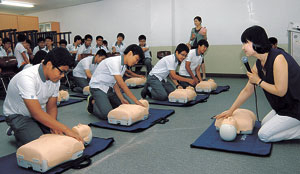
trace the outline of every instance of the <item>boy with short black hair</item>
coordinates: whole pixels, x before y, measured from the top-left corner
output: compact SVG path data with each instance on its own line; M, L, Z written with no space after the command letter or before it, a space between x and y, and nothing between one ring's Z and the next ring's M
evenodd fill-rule
M150 54L149 45L146 45L146 36L144 35L140 35L138 38L139 42L139 46L143 49L145 57L145 59L139 61L139 63L141 63L146 66L147 71L147 75L149 74L152 69L152 65L151 63L152 59ZM139 72L140 72L140 71L142 67L136 67L136 71Z
M22 65L24 67L25 65L30 64L29 57L27 54L27 50L26 50L25 46L28 44L26 40L26 36L23 34L19 34L17 38L18 40L17 46L16 44L14 51L14 54L16 58L18 63L17 66L19 69Z
M67 49L66 46L67 48L67 41L65 39L61 39L59 42L59 47Z
M13 52L11 47L11 43L12 43L10 39L8 38L4 38L2 44L3 42L2 55L3 56L13 56Z
M38 40L38 44L33 50L33 56L40 50L44 50L45 52L46 48L45 43L45 39L42 37L38 38L37 42Z
M92 53L92 54L96 54L98 50L103 49L106 53L109 52L105 46L103 44L103 37L101 36L97 36L96 39L96 44L94 48L93 46Z
M117 40L115 44L113 45L112 46L112 51L113 55L115 53L119 53L121 55L125 54L124 53L125 47L126 49L126 44L123 42L125 38L125 35L122 33L118 33L117 38Z
M76 55L76 59L74 60L79 61L82 59L82 55L80 54L92 54L92 50L91 45L93 38L90 34L86 34L88 35L85 35L84 40L84 44L81 46L79 48Z
M148 76L147 81L141 93L142 98L146 98L147 95L152 98L156 100L160 100L163 101L168 99L168 95L176 89L173 86L167 79L168 75L172 79L176 86L176 87L180 87L176 80L180 81L184 81L192 85L195 85L195 82L191 79L185 78L180 76L176 74L176 69L178 65L178 63L183 61L186 57L189 52L189 50L188 46L182 43L177 46L177 47L175 51L175 54L163 57L163 58L158 61L151 71Z
M46 49L44 50L48 53L50 51L55 47L53 45L54 41L53 43L53 38L49 36L48 35L45 39Z
M81 41L82 39L80 35L76 35L74 38L74 43L72 44L68 44L67 47L68 51L72 54L76 54L78 50L81 45Z
M99 64L99 63L107 57L105 50L99 49L95 56L90 56L83 59L77 64L73 71L73 76L77 86L80 87L80 91L78 92L82 92L82 89L90 84L89 83L89 82L92 77L92 75Z
M25 144L38 138L45 133L62 134L75 138L78 140L82 141L82 138L75 132L63 124L57 121L57 98L60 84L60 80L68 70L70 65L72 64L72 58L66 49L56 48L48 53L43 63L28 68L20 72L13 77L8 86L7 93L3 106L3 112L6 117L6 121L10 128L13 132L18 146Z
M93 75L89 84L90 88L91 95L88 99L88 105L87 109L89 113L92 113L96 116L101 119L107 119L108 112L122 104L127 104L129 103L125 98L121 92L120 87L128 97L136 104L143 106L132 93L129 89L125 83L122 78L128 66L132 66L136 64L139 60L139 59L144 57L143 51L138 45L132 44L126 48L123 55L111 57L102 61L96 69Z
M181 77L189 78L194 80L195 84L197 84L202 80L200 72L201 65L204 57L204 54L209 46L208 42L206 40L202 39L203 40L198 41L197 45L198 45L196 49L191 49L186 59L181 63L179 71L179 75L183 76ZM179 81L179 84L184 88L185 88L191 85L190 84L186 82L182 81Z

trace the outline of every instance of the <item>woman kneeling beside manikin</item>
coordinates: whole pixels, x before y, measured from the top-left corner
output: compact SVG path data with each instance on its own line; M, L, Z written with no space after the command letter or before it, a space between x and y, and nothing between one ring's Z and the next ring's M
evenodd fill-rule
M230 109L216 116L217 119L224 117L228 117L248 99L254 93L254 85L260 86L263 90L268 101L271 105L272 109L265 117L262 121L261 127L258 133L260 140L267 142L274 142L292 139L300 139L300 72L300 68L296 61L287 53L281 50L271 48L271 44L269 43L267 34L263 28L259 26L252 26L244 31L241 37L241 40L243 44L242 48L247 56L252 56L258 59L252 68L252 73L248 72L247 73L249 80L247 84L241 92L233 104Z

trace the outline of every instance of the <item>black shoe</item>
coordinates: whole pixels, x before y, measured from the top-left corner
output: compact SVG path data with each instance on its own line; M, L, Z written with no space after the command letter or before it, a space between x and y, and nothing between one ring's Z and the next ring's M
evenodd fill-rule
M93 98L90 94L87 99L87 112L91 114L93 114L93 106L92 102Z
M146 84L141 92L141 96L144 100L146 98L148 89L147 90Z

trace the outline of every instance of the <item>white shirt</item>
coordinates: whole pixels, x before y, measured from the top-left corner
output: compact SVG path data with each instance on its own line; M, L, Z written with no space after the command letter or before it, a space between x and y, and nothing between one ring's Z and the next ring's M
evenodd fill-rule
M91 79L89 84L90 86L90 88L98 88L102 90L103 92L107 93L109 87L113 87L115 85L116 81L114 77L114 75L119 75L123 76L126 70L127 65L124 65L124 60L123 56L114 56L116 57L111 57L104 60L98 65Z
M186 61L190 62L191 63L190 66L191 70L196 77L196 71L195 71L197 67L198 66L202 64L203 56L203 54L198 55L197 49L191 49L186 59L181 63L179 71L179 74L183 76L190 76L190 75L186 69Z
M168 75L171 70L176 70L178 63L178 61L174 53L170 55L166 56L159 60L157 63L150 72L149 75L155 75L160 81L165 80L167 80Z
M74 44L68 44L67 47L66 47L69 52L73 51L77 51L80 47L80 44L79 46L78 44L76 48Z
M50 97L57 97L60 85L60 81L55 83L49 80L46 80L43 71L42 64L38 64L23 70L14 76L10 82L8 86L7 93L3 106L3 112L6 117L13 114L20 114L26 116L31 116L25 104L23 99L37 99L41 106L44 111L46 110L46 104Z
M92 49L90 45L87 49L84 43L83 45L79 47L76 55L76 59L75 60L79 59L78 58L78 55L81 54L91 54L91 49Z
M15 56L17 60L18 64L18 66L17 64L18 68L21 66L24 61L23 57L21 53L25 52L27 55L27 52L23 45L21 44L23 43L18 42L15 48L14 53ZM28 56L27 58L29 58Z
M116 52L118 52L122 55L123 55L126 48L126 44L123 42L119 45L117 45L117 41L113 46L112 44L112 48L115 47L116 48Z
M35 55L38 51L43 50L46 52L49 52L46 50L46 46L43 48L38 47L40 46L36 46L33 51L33 55Z
M93 46L92 53L94 55L101 49L103 49L107 54L109 52L107 48L106 47L102 45L99 47L96 45L94 48Z
M94 56L89 56L85 58L80 61L79 62L76 67L75 67L73 71L73 75L74 77L78 77L87 79L87 77L85 71L86 70L90 70L91 74L93 74L98 65L94 63Z
M151 58L149 47L149 46L146 45L146 46L140 48L148 48L148 50L144 52L145 59L146 58Z
M0 57L2 57L6 56L6 52L2 46L0 46Z

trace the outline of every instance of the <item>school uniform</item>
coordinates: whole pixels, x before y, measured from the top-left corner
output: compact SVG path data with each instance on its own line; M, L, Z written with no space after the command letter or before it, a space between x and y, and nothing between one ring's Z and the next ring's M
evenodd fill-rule
M22 54L23 53L27 53L27 51L23 45L21 44L23 43L18 42L14 50L14 54L18 63L17 66L19 69L20 67L24 61ZM27 58L29 58L28 56Z
M111 47L115 47L116 48L116 52L118 52L122 55L123 55L126 48L126 44L123 42L119 45L118 46L117 42Z
M23 99L36 100L40 103L42 109L46 112L46 105L50 97L58 97L58 94L60 83L59 81L55 83L49 80L46 80L43 70L42 64L37 64L20 72L13 77L10 82L8 86L7 93L3 106L3 112L6 117L6 121L13 131L17 141L18 145L22 145L40 137L43 133L50 133L48 128L35 120L31 115L25 104Z
M76 62L78 59L78 55L83 54L91 54L91 50L92 50L91 46L87 47L86 46L84 43L83 45L79 47L76 55L76 60L75 58Z
M125 72L127 67L128 66L124 64L124 57L122 56L114 56L116 57L111 57L104 60L98 65L91 79L89 84L90 86L90 91L92 96L95 101L94 105L93 106L93 114L99 118L102 119L107 119L107 116L109 112L110 111L114 108L118 107L121 103L121 102L114 91L113 90L113 86L115 85L116 81L114 77L114 75L119 75L123 76Z
M171 54L173 55L166 56L159 60L155 66L153 68L149 74L147 80L146 85L145 85L143 90L147 90L151 93L151 97L156 100L167 100L168 98L169 93L173 92L175 89L174 87L167 79L171 70L177 71L176 70L176 69L178 65L178 59L177 59L175 54Z
M68 44L67 47L66 47L69 52L74 51L78 51L78 50L80 47L80 45L75 46L74 44Z
M11 56L13 56L13 54L11 51L8 56L7 53L3 47L1 45L0 47L0 57Z
M42 50L46 51L47 46L46 48L46 46L42 48L38 46L36 46L33 51L33 55L35 55L38 51Z
M192 79L192 78L186 69L186 62L190 62L191 63L190 66L192 72L197 78L196 69L196 68L202 64L203 60L203 54L198 54L198 49L191 49L186 59L183 60L180 66L179 71L179 75L183 77ZM180 81L181 82L179 82L182 87L185 88L191 85L189 83Z
M83 88L89 85L90 78L89 80L86 75L85 70L90 70L91 74L93 74L95 70L98 65L98 64L95 63L95 56L89 56L84 59L81 60L74 69L73 72L73 76L76 83L80 88Z
M93 46L92 53L94 55L101 49L103 49L107 54L109 52L107 48L105 46L101 45L100 47L96 45L94 48Z
M149 47L150 46L146 45L143 47L140 48L148 48L148 50L144 52L145 59L144 57L144 59L140 59L139 62L140 63L141 63L146 66L147 74L149 74L152 69L152 65L151 62L152 60L150 52ZM142 67L136 67L136 71L138 72L140 71Z

